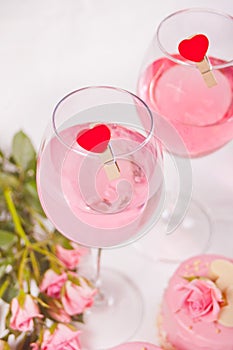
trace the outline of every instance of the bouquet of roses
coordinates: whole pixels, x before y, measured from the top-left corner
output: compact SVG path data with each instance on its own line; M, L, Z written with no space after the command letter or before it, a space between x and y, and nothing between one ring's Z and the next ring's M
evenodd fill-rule
M29 138L21 131L14 136L10 155L6 155L0 150L0 331L0 350L11 349L12 342L16 350L75 349L80 349L79 331L74 325L74 321L82 322L84 310L92 305L96 291L88 280L79 274L78 268L81 257L87 253L86 249L68 240L57 231L49 226L40 204L36 189L35 173L36 165L36 153Z

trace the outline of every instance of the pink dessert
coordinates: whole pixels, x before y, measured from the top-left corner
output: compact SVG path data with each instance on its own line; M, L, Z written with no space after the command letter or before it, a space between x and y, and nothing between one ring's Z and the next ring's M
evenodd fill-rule
M130 343L125 343L111 349L112 350L162 350L161 348L149 343L141 342L128 342Z
M233 350L233 260L222 256L214 255L200 255L187 260L181 264L172 277L164 294L159 321L159 334L162 347L167 350Z

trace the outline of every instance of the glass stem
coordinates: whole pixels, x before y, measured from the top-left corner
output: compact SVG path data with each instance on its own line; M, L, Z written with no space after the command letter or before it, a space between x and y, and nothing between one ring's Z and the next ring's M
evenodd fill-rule
M107 303L107 300L105 300L105 296L101 287L102 283L101 276L101 265L102 249L100 248L99 247L97 251L96 266L96 272L94 281L94 285L98 292L95 297L95 304L96 306L101 305L101 306L106 303Z
M96 287L97 288L99 289L101 284L101 279L100 275L101 265L102 249L100 248L98 248L97 253L96 270L96 274L94 284Z

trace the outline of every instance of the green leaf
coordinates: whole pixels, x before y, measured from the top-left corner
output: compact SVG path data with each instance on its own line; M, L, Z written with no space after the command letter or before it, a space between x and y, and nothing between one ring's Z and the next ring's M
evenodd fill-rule
M20 290L20 292L17 298L20 306L22 308L24 306L26 295L24 291L22 290Z
M200 279L199 278L198 276L183 276L183 278L189 282L191 282L196 279Z
M43 216L45 215L40 203L36 187L36 185L35 181L30 181L26 183L24 187L24 196L26 204L27 204L37 212L41 215Z
M64 248L70 250L74 249L73 248L71 244L71 241L66 238L65 236L61 235L62 234L58 231L56 229L54 233L54 237L53 241L58 244L59 244Z
M68 273L68 280L72 282L73 284L81 286L80 285L80 281L78 275L77 277L72 274Z
M6 270L6 266L5 265L1 265L3 266L0 266L0 280L4 275Z
M18 179L14 176L13 175L1 172L0 175L0 188L4 188L9 187L17 188L19 185L20 184Z
M14 244L17 240L17 238L15 234L11 232L3 230L0 230L0 248L4 249L8 248Z
M72 316L72 320L76 322L83 323L84 323L84 318L83 314L80 314Z
M32 268L33 272L35 276L36 282L39 283L40 278L40 274L39 265L37 259L36 259L34 251L30 251L30 254L29 252Z
M39 304L44 308L49 308L51 307L40 298L39 297L35 297L35 298L38 303Z
M26 192L39 201L39 199L36 186L36 182L32 180L30 181L28 181L25 185L24 187Z
M57 323L56 323L52 324L52 326L50 328L50 332L52 335L55 331L57 327Z
M4 266L11 265L14 263L14 259L13 257L9 257L9 254L8 256L1 259L0 260L0 267Z
M36 160L36 153L31 141L26 134L22 131L20 131L14 136L12 146L12 156L18 166L22 168L24 170L33 169L35 168Z
M19 291L17 288L11 285L9 285L9 286L4 293L2 297L2 298L6 303L10 303L12 299L18 295Z
M10 283L9 279L5 279L3 283L1 284L0 291L0 297L1 299L4 294Z
M76 326L71 323L68 323L65 325L73 331L77 331L77 330Z
M40 270L41 280L45 272L49 269L50 265L49 261L43 257L41 256L39 257L40 261L39 259L40 263ZM37 254L36 255L37 257Z

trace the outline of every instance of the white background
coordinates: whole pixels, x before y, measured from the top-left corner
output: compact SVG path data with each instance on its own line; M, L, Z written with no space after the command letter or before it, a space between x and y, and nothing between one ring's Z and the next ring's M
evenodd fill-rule
M112 85L135 91L138 74L143 56L159 22L170 13L183 8L194 7L202 7L218 9L233 15L233 2L229 0L175 0L39 0L0 0L0 148L7 149L14 133L21 128L31 137L37 149L54 106L64 95L73 90L87 85ZM213 235L212 251L233 256L233 245L228 243L233 234L233 143L230 143L221 150L207 157L193 161L194 185L194 195L211 210L216 223ZM108 263L123 270L135 280L144 296L145 304L145 314L142 325L134 339L157 342L155 326L156 315L162 292L175 265L150 262L135 252L133 246L106 252Z

